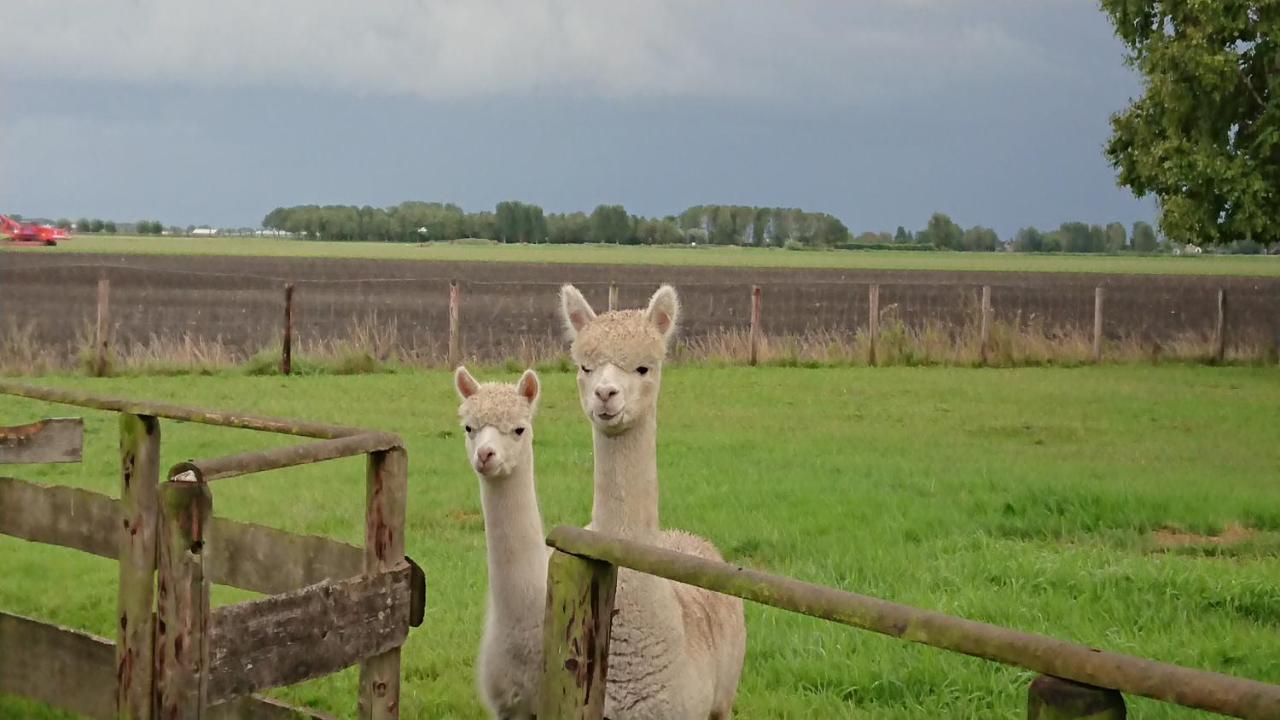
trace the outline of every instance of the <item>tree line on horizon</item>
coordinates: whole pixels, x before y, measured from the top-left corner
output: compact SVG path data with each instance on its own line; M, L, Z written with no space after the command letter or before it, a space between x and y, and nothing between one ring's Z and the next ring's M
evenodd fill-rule
M477 238L509 243L700 244L821 247L835 246L851 239L847 226L829 214L794 209L720 205L694 206L678 215L654 218L633 215L620 205L600 205L591 212L548 213L535 204L513 201L499 202L493 211L467 212L455 204L411 201L386 208L312 205L276 208L263 219L263 227L312 238L342 241L411 241Z
M995 251L1092 253L1121 252L1157 253L1165 247L1150 224L1139 221L1129 228L1118 222L1106 226L1069 221L1052 231L1027 226L1005 241L993 229L979 225L965 229L944 213L934 213L925 228L913 232L900 225L895 233L867 232L854 236L843 222L829 214L790 208L726 205L698 205L662 218L632 215L622 205L600 205L591 212L548 213L535 204L515 201L498 202L493 211L467 212L453 203L411 201L384 208L345 205L277 207L264 218L262 227L313 239L340 241L402 242L445 241L475 238L507 243L671 245L698 244L815 249L864 249L868 248L989 252Z

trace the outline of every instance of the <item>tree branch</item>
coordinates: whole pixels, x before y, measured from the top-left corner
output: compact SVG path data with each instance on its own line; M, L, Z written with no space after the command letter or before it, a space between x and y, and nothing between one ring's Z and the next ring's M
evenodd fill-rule
M1262 108L1266 108L1266 102L1254 87L1248 76L1246 74L1243 68L1237 65L1237 70L1244 84L1251 94Z

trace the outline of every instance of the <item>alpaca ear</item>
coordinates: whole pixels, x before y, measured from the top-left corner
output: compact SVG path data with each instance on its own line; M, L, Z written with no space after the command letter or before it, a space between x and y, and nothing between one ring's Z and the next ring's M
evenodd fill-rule
M540 395L540 383L539 378L535 371L531 369L527 369L521 377L517 385L517 390L520 395L527 400L531 407L536 407L537 402Z
M567 335L571 340L589 323L596 318L596 314L579 290L572 285L567 284L561 287L560 296L562 317L564 321Z
M478 382L468 371L464 366L460 366L456 369L454 378L456 389L460 397L464 400L472 396L479 390L480 386Z
M675 330L679 315L679 301L675 289L669 285L663 285L653 295L646 311L646 318L654 324L666 339L670 340Z

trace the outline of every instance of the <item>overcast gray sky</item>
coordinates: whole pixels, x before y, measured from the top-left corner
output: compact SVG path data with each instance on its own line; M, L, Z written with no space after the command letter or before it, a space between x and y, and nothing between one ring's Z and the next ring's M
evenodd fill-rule
M0 68L0 210L35 215L255 226L274 205L347 203L387 205L410 199L451 201L477 211L504 199L526 200L560 212L619 202L635 213L664 216L701 202L793 206L835 213L855 231L922 227L934 209L949 212L961 225L989 224L1006 236L1025 224L1151 220L1155 205L1118 188L1101 152L1111 115L1140 90L1104 15L1092 0L957 0L568 2L551 0L190 0L0 0L0 25L5 28Z

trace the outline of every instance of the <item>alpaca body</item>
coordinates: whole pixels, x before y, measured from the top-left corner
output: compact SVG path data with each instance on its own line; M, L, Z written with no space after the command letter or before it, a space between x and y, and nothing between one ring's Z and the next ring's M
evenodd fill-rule
M574 287L567 286L562 291L563 314L574 341L572 351L580 367L578 383L584 413L592 420L595 462L593 509L590 529L712 559L722 559L711 543L681 531L662 531L659 522L656 403L667 342L673 332L678 306L673 289L661 288L645 311L617 311L597 317ZM624 569L619 570L605 692L605 716L613 720L724 720L730 717L745 652L745 627L741 600Z
M535 490L531 424L539 389L536 375L529 370L516 386L477 383L464 368L459 368L454 379L463 401L459 414L466 430L468 455L479 481L484 519L489 586L486 599L485 623L476 666L477 690L493 716L501 720L532 720L536 715L541 674L547 567L549 556Z
M680 583L671 583L683 615L687 646L698 668L710 668L714 679L710 702L711 712L706 716L715 720L726 720L730 717L745 659L746 645L745 614L742 599ZM724 558L714 545L701 537L678 530L664 531L659 544L667 549L723 563Z
M611 634L605 715L612 720L653 720L671 718L729 718L745 654L745 631L741 600L623 568L619 572ZM595 433L596 472L591 529L709 559L723 560L711 542L683 531L659 529L656 445L656 418L650 415L624 434Z
M537 709L537 691L540 684L547 569L549 555L534 489L532 468L521 468L500 485L481 480L481 490L484 515L489 584L486 602L485 625L477 663L477 683L486 704L497 718L533 718Z

